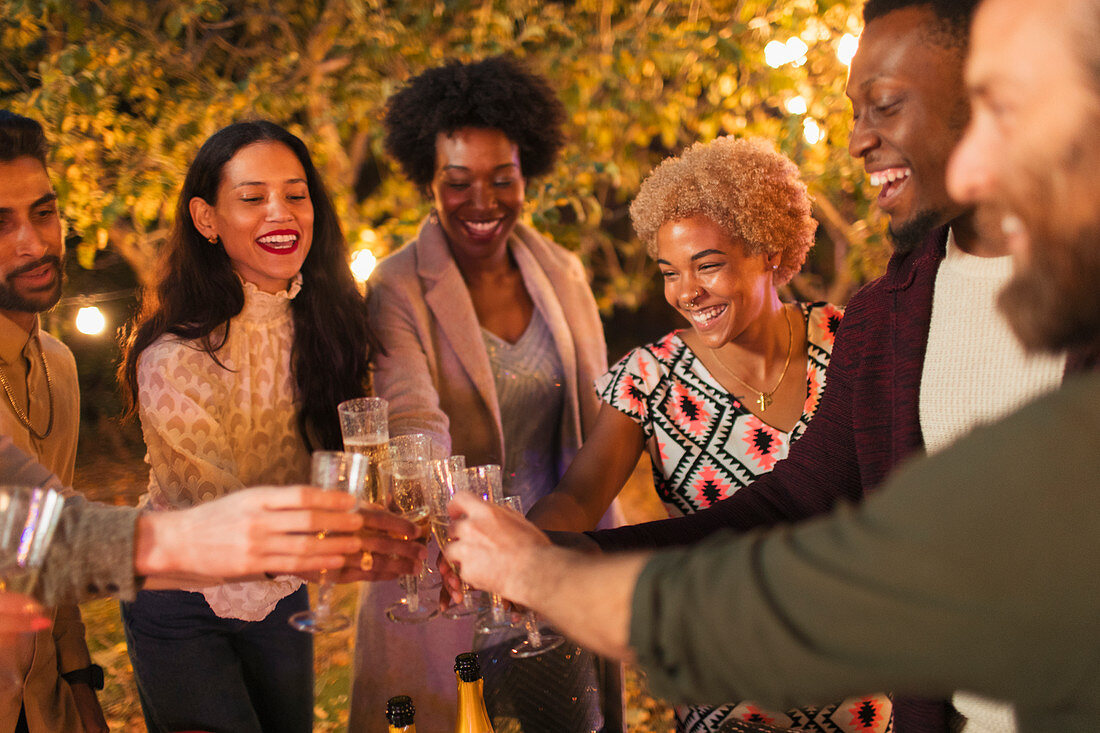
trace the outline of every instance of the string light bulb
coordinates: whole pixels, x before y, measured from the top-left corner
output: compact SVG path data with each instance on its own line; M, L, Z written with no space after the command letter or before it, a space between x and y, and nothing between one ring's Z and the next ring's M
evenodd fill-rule
M803 121L803 133L805 141L810 145L814 145L821 141L825 136L824 132L816 120L808 118Z
M350 265L353 276L357 282L361 284L366 282L370 276L377 262L376 256L368 249L361 249L353 255Z
M86 335L94 336L103 333L106 327L106 320L104 315L98 307L94 306L85 306L78 309L75 319L75 324L78 331Z
M787 113L794 115L800 115L805 114L808 110L808 104L804 97L797 95L786 101L785 106Z
M837 43L837 56L840 62L849 67L858 49L859 39L850 33L845 33Z
M789 63L799 67L806 62L806 55L809 49L808 45L799 37L793 36L784 43L777 40L770 41L764 48L765 63L772 68L778 68Z

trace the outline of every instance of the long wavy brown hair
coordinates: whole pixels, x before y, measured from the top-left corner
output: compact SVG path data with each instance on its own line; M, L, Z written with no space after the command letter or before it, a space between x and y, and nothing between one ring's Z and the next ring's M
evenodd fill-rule
M234 123L214 134L203 144L190 167L178 199L175 222L167 242L156 283L144 291L141 311L122 335L123 358L117 374L126 400L126 416L135 414L138 402L137 365L142 352L166 332L195 342L223 369L216 352L226 343L233 320L244 306L244 290L223 247L213 246L197 231L188 203L196 196L215 206L224 167L243 147L260 142L282 143L294 153L303 166L314 211L312 246L302 266L303 288L291 304L295 332L290 363L297 390L298 426L307 448L339 449L341 440L337 411L338 402L366 394L369 356L378 345L367 321L365 303L348 268L346 243L334 207L302 140L268 120Z

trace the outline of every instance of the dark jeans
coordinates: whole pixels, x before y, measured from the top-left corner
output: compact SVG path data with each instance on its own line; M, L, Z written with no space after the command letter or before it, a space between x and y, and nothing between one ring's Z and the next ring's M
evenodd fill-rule
M286 620L292 613L309 608L305 586L286 598L263 621L251 622L216 617L200 593L177 591L141 591L134 602L121 604L128 649L149 733L188 730L200 730L215 733L309 733L313 720L313 652L311 635L291 628Z

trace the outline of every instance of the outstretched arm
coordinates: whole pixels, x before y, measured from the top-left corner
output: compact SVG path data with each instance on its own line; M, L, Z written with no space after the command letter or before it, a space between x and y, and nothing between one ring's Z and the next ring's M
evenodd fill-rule
M700 546L655 554L591 557L550 546L542 534L518 517L466 497L456 502L466 518L456 518L457 541L448 548L470 582L537 610L579 642L605 654L638 660L656 693L679 702L703 703L750 698L767 705L794 705L883 688L903 693L948 694L959 688L1017 702L1057 730L1082 729L1088 712L1065 701L1084 701L1095 687L1096 598L1100 591L1100 535L1096 531L1100 492L1094 491L1100 418L1095 408L1100 382L1093 378L1088 390L1064 388L1063 393L1034 403L997 426L978 430L938 456L910 466L865 503L792 527L740 537L717 536Z
M526 515L535 525L545 530L578 532L594 528L620 491L636 465L644 447L644 436L641 428L636 422L606 403L601 406L594 428L555 489L536 503Z
M421 433L430 435L433 441L449 454L451 445L448 416L441 407L423 333L419 328L415 307L427 308L423 301L414 305L399 280L391 282L390 270L382 266L368 283L367 311L373 329L385 348L374 355L372 380L375 394L388 400L390 435Z

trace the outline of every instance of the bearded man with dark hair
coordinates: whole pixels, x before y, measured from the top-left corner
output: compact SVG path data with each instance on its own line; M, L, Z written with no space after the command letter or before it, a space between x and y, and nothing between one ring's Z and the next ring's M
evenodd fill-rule
M71 485L74 471L79 422L79 388L74 357L64 344L40 328L39 314L52 308L61 296L64 237L55 194L46 168L47 144L43 128L34 120L0 110L0 388L0 433L59 476L66 486ZM0 728L8 730L65 732L106 731L106 724L94 690L102 686L100 669L93 665L84 638L84 629L77 606L62 606L53 611L53 628L0 645Z

